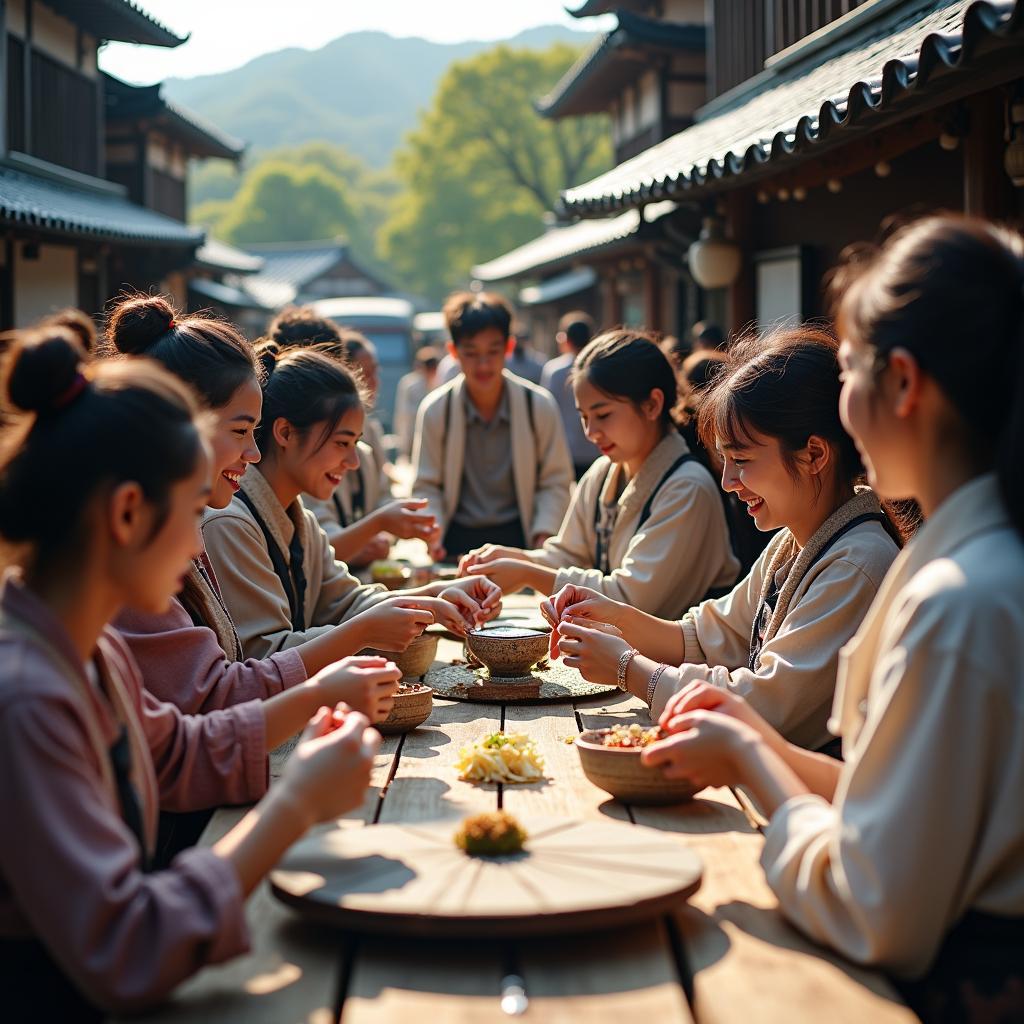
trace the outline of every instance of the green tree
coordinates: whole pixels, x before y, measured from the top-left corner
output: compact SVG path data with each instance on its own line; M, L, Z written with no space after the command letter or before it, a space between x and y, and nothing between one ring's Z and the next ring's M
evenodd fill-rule
M404 188L397 198L380 240L380 252L409 286L438 300L449 288L465 283L471 266L528 240L542 230L544 212L554 206L561 190L600 173L611 165L611 145L606 117L598 116L554 121L540 117L534 109L535 98L549 90L578 56L577 49L558 43L545 51L515 50L503 45L449 67L432 102L396 158L396 172Z
M240 244L285 240L306 241L351 234L357 223L343 181L319 167L298 167L288 162L264 161L251 172L217 226L217 232L228 241Z

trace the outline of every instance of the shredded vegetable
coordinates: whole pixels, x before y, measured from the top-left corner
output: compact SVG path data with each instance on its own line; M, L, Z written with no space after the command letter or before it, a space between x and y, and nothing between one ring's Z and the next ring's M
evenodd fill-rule
M456 764L461 780L475 782L530 783L543 778L544 759L528 736L524 734L508 734L496 732L461 749Z

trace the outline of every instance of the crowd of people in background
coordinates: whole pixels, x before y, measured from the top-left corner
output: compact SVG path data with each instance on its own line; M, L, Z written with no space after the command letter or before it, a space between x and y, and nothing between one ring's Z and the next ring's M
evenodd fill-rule
M515 330L512 307L494 292L456 292L445 302L446 350L423 347L395 397L397 457L411 463L409 494L394 494L400 475L376 415L378 355L367 337L298 307L282 311L255 344L227 321L178 311L164 297L126 295L110 311L100 337L88 316L69 310L8 338L4 355L0 519L6 570L0 592L0 807L10 839L0 842L0 971L9 1005L45 1020L88 1020L153 1004L196 969L245 951L244 897L304 831L359 804L400 675L386 654L403 650L432 622L461 635L497 615L503 593L539 592L556 654L590 681L619 686L646 703L662 735L642 756L671 778L748 788L769 820L762 864L783 912L810 936L854 961L885 969L925 1019L958 1019L989 999L1024 1013L1024 684L1024 240L978 219L932 217L909 225L832 277L830 319L730 338L706 322L681 341L568 313L558 323L556 356L544 364ZM392 593L350 572L387 556L395 539L423 541L435 561L457 565L456 579ZM194 845L213 807L256 802L253 812L210 849ZM280 783L267 790L267 751L302 733Z

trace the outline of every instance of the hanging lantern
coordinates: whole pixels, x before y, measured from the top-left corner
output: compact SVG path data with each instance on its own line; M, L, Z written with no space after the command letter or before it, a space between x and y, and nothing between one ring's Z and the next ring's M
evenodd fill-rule
M1010 114L1012 133L1004 155L1004 165L1006 172L1016 187L1024 187L1024 100L1018 100L1012 104Z
M707 217L703 221L699 239L690 245L686 255L691 275L699 286L706 289L714 289L726 287L734 282L739 273L742 260L741 251L735 243L725 238L722 223L717 217Z
M843 184L841 179L837 178L830 178L827 182L827 188L830 193L837 194L843 190Z

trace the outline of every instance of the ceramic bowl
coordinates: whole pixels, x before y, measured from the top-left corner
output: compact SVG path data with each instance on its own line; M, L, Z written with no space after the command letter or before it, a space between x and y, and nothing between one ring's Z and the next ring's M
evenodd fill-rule
M391 591L402 589L410 585L412 571L409 567L397 562L381 560L370 565L370 575L373 583L382 585L387 589Z
M432 711L432 701L433 689L422 684L412 684L412 688L404 693L397 693L394 698L394 705L388 717L375 727L384 735L392 735L410 731L427 721Z
M645 766L641 760L641 748L606 747L600 741L605 730L585 730L575 741L584 773L590 782L624 803L643 805L668 805L691 799L697 790L686 780L665 779L660 768Z
M493 677L517 677L527 675L533 665L548 653L549 633L508 624L471 630L466 637L466 646L471 654L488 669Z
M438 634L422 633L409 646L404 652L391 652L374 649L366 649L363 654L383 657L395 663L402 673L403 679L422 677L430 668L436 657L438 645Z

